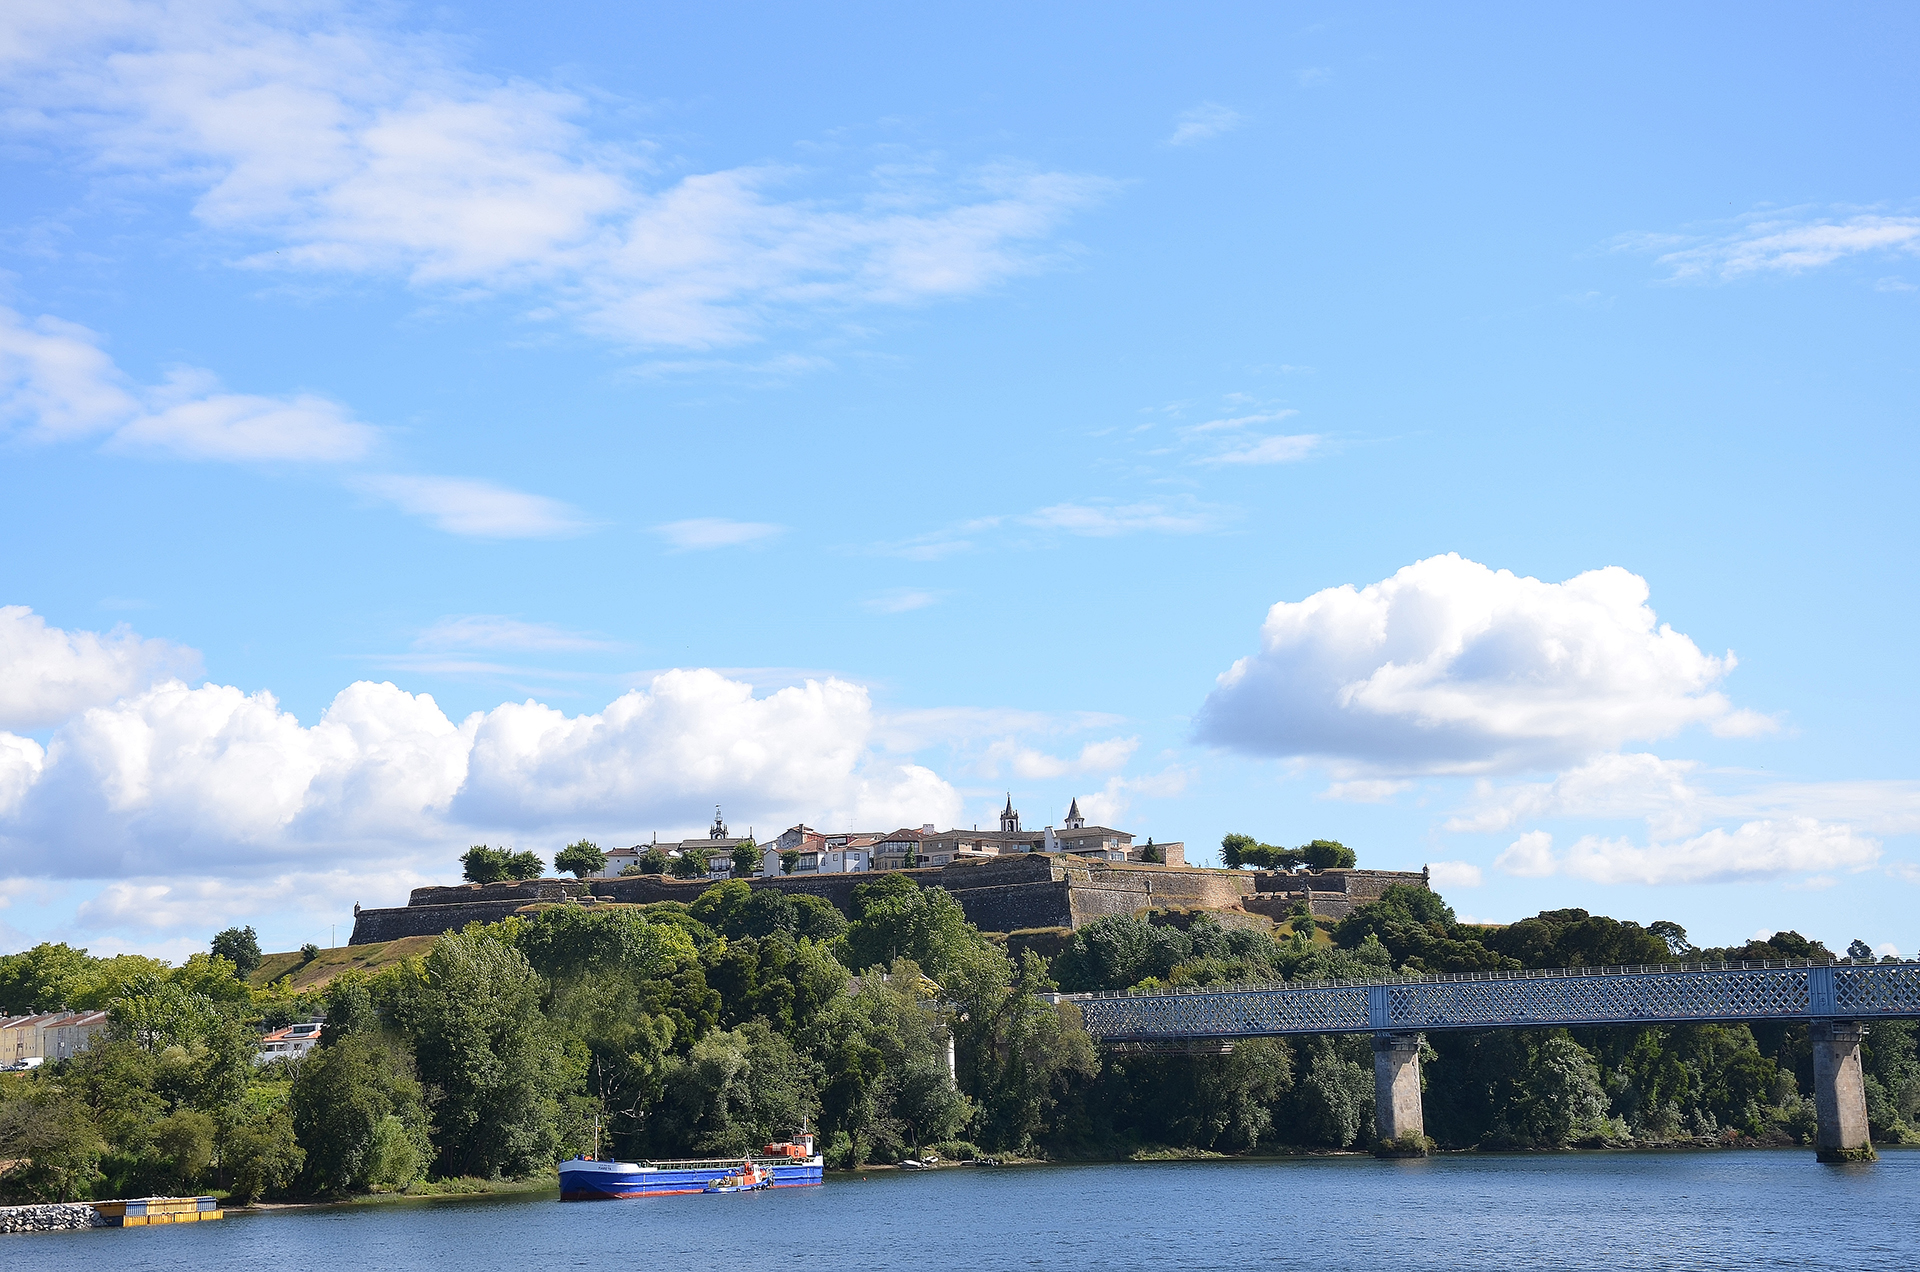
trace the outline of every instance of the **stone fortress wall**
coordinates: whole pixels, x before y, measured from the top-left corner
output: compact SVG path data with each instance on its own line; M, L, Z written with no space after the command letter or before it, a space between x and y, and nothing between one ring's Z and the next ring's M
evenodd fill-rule
M983 931L1002 933L1045 928L1074 929L1104 915L1203 910L1284 920L1299 900L1307 900L1316 916L1337 918L1380 895L1392 882L1426 886L1426 873L1351 870L1287 874L1166 865L1097 862L1069 855L1035 852L897 872L926 887L940 886L956 897L968 919ZM350 944L367 944L458 929L471 922L493 923L533 903L693 901L715 881L648 875L606 879L543 879L524 882L414 888L405 907L357 910ZM851 911L853 889L885 875L860 872L748 879L749 886L822 897L844 913Z

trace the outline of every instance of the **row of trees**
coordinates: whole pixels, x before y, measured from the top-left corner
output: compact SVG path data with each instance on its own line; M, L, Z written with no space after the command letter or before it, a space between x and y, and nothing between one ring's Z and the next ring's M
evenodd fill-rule
M1737 949L1695 951L1677 924L1636 924L1562 909L1497 930L1461 924L1438 895L1401 886L1322 933L1224 929L1204 915L1180 928L1125 915L1079 928L1051 960L981 935L946 892L891 874L856 887L849 916L821 900L725 881L688 904L561 906L440 937L426 954L307 993L247 984L231 954L252 939L244 928L221 934L222 953L193 956L178 968L129 955L105 960L53 944L0 959L0 1001L17 1008L103 1007L112 1030L80 1057L0 1079L0 1190L25 1199L226 1189L236 1198L403 1190L435 1177L528 1175L588 1146L597 1122L619 1156L734 1155L811 1122L834 1166L891 1160L920 1148L1109 1158L1158 1147L1233 1153L1292 1146L1362 1147L1372 1140L1372 1062L1365 1037L1254 1041L1225 1056L1103 1055L1050 992L1365 977L1394 972L1655 962L1679 956L1774 958L1825 953L1791 932ZM1444 1145L1513 1148L1735 1135L1784 1142L1812 1135L1811 1053L1804 1026L1767 1024L1433 1034L1425 1054L1427 1130ZM1920 1118L1920 1056L1913 1025L1878 1024L1865 1046L1869 1116L1878 1139L1907 1138ZM321 1012L321 1044L301 1062L252 1063L258 1030Z
M461 856L464 880L482 884L536 879L545 874L545 863L536 853L477 845ZM671 855L656 845L641 855L639 861L625 868L622 874L668 874L685 880L706 875L706 862L687 854ZM594 843L583 838L556 853L553 864L557 872L583 879L606 869L607 854ZM730 850L730 863L734 877L745 878L757 873L761 864L760 850L750 837ZM800 854L791 851L782 854L783 868L790 873Z
M1227 868L1238 869L1244 866L1274 870L1292 871L1304 866L1314 870L1354 868L1357 859L1354 850L1337 841L1316 839L1296 848L1277 847L1260 842L1245 834L1230 833L1222 839L1222 859Z

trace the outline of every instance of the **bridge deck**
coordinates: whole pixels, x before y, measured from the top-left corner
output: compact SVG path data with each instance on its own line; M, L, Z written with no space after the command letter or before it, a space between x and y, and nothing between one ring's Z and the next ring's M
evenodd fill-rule
M1324 1033L1433 1031L1451 1029L1835 1019L1860 1020L1920 1018L1920 961L1891 964L1810 963L1798 961L1633 968L1591 968L1182 991L1160 994L1066 994L1081 1009L1090 1034L1109 1042L1154 1042Z

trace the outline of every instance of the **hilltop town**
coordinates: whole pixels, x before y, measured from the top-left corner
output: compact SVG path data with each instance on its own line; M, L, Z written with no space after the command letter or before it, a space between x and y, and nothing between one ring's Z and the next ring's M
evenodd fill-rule
M876 873L899 874L950 893L979 930L1041 945L1103 916L1211 913L1221 923L1268 929L1298 913L1336 921L1398 883L1428 888L1427 872L1358 870L1349 849L1323 841L1330 854L1274 850L1289 863L1251 871L1187 865L1184 842L1159 843L1120 829L1086 823L1075 798L1060 825L1026 830L1009 794L996 829L938 829L931 824L885 832L825 831L798 824L767 840L732 835L719 809L705 839L658 841L603 851L585 842L562 852L555 861L575 878L512 877L499 869L470 872L467 884L414 888L405 907L355 908L352 946L429 936L550 904L614 905L689 902L717 880L743 879L753 887L817 896L849 914L855 887ZM522 854L529 873L544 864L531 854ZM507 862L504 852L477 847L468 855L492 853Z

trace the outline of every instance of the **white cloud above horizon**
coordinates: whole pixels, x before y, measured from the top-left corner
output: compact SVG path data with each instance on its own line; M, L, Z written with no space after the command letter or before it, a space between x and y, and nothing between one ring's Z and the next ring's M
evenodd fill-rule
M163 679L199 675L202 657L196 650L157 638L141 638L123 624L109 632L69 631L48 625L43 617L24 606L0 606L0 729L35 729L56 724L92 707L103 706ZM15 738L13 760L0 759L0 808L7 801L6 773L22 774L27 748L39 749L30 739ZM7 746L6 735L0 733L0 748Z
M355 419L346 407L310 392L275 396L224 392L210 372L184 368L173 371L162 385L136 386L103 349L99 335L84 327L46 314L30 321L12 309L0 307L0 423L13 424L27 439L45 444L105 437L108 449L126 452L159 452L190 459L236 462L345 462L364 458L379 441L379 430Z
M412 643L418 649L499 650L522 652L550 652L601 651L621 648L620 643L591 635L567 630L552 624L528 622L508 616L471 614L446 616L421 631Z
M1624 740L1662 738L1697 724L1729 737L1769 731L1774 723L1754 712L1738 710L1715 687L1735 665L1734 657L1707 656L1686 636L1656 622L1644 580L1618 566L1594 570L1554 585L1449 555L1423 559L1364 589L1345 585L1272 606L1261 629L1261 649L1222 673L1197 718L1198 740L1256 755L1303 757L1357 770L1342 777L1485 773L1558 767L1619 746Z
M1204 102L1179 113L1173 133L1165 140L1168 146L1187 146L1233 131L1245 122L1244 116L1229 107L1213 102Z
M1670 281L1730 281L1763 274L1796 274L1826 266L1848 257L1878 254L1920 255L1920 216L1861 213L1848 216L1806 217L1787 213L1759 213L1741 219L1730 229L1713 236L1663 235L1627 236L1618 246L1660 252L1656 262L1667 268Z
M1750 821L1730 830L1719 827L1678 842L1651 842L1642 847L1627 839L1584 834L1563 852L1556 852L1552 833L1534 830L1521 835L1495 861L1496 868L1519 878L1541 878L1564 875L1604 884L1679 885L1751 882L1828 871L1862 872L1880 862L1881 844L1849 826L1803 817Z
M977 292L1049 263L1048 241L1071 215L1116 188L1104 179L1000 163L940 179L892 161L860 177L854 190L825 197L783 193L810 175L792 167L765 164L666 178L677 165L644 140L608 140L595 132L595 95L481 73L462 62L457 41L391 24L391 13L320 3L260 9L233 3L26 3L0 13L0 79L16 133L78 150L93 171L134 174L193 192L191 217L242 245L242 266L262 271L393 278L443 298L518 295L536 321L556 316L624 345L704 349L756 340L778 313L925 302Z
M586 532L592 527L571 507L559 501L475 479L425 475L369 474L351 478L349 486L377 497L447 533L465 537L505 539L566 537Z
M694 518L659 525L653 529L675 549L681 551L698 551L765 543L785 533L786 527L777 524L739 521L722 518Z
M963 802L954 788L928 768L881 755L874 740L878 725L867 690L839 679L811 680L756 697L752 686L706 669L663 672L595 712L570 715L535 701L509 702L453 722L430 696L364 680L345 687L311 726L282 710L271 693L164 678L131 635L102 642L32 624L10 609L0 614L32 639L0 643L0 682L17 696L28 676L48 677L23 699L41 716L55 703L74 708L45 745L0 731L0 845L12 878L108 880L114 885L86 903L84 918L117 923L145 901L195 917L314 892L322 875L347 888L354 880L415 877L422 869L444 870L457 845L482 839L563 840L577 833L640 837L652 829L693 831L717 801L738 821L785 825L803 819L894 825L955 818ZM147 670L72 692L74 649L109 673L129 660Z

